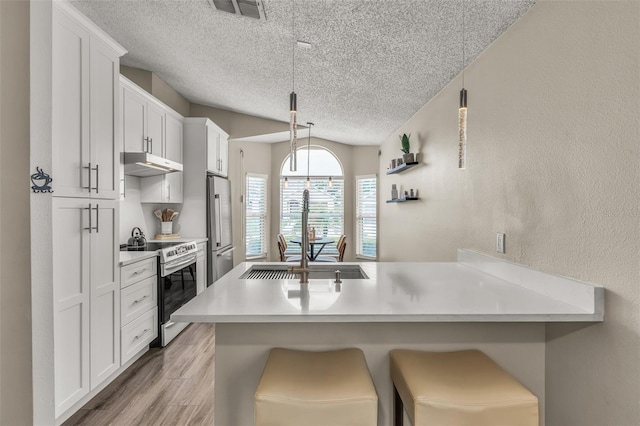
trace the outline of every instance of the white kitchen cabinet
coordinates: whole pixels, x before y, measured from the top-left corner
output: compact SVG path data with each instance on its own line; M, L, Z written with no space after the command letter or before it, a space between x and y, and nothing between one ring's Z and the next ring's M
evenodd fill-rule
M207 250L207 242L197 243L196 271L197 294L199 294L205 290L207 285L207 258L206 254Z
M151 342L158 336L157 290L158 285L157 268L157 257L152 257L123 266L120 270L120 280L122 284L121 307L120 311L122 327L120 331L121 346L121 360L123 365L141 351L148 347Z
M117 272L119 221L118 213L119 201L59 197L53 199L53 270L55 397L56 417L71 407L120 367L120 284Z
M208 172L221 176L226 177L228 176L228 134L214 123L207 119L204 124L206 133L206 167Z
M228 176L228 161L229 157L228 152L228 135L225 133L221 133L220 136L218 147L219 171L219 175L226 177Z
M122 75L120 81L122 93L122 132L125 152L147 152L183 164L183 117ZM183 172L178 172L171 173L141 178L141 202L148 203L183 203Z
M105 199L116 199L119 195L119 147L116 131L118 118L116 114L118 97L119 59L126 51L87 26L73 9L63 6L53 8L52 41L52 169L50 175L52 179L53 197L85 197Z
M164 112L162 107L145 91L123 76L120 76L121 98L122 133L124 152L148 152L162 157L162 147L164 143Z

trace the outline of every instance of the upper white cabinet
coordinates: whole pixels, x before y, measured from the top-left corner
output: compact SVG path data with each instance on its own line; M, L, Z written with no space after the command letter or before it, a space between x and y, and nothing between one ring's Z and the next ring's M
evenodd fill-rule
M122 75L120 79L121 89L122 133L125 152L148 152L179 163L183 163L183 117L172 109L162 103ZM150 203L183 203L183 172L174 172L161 175L141 177L141 202Z
M206 166L207 172L226 177L228 176L228 134L218 126L210 120L202 118L204 119L197 119L202 125L205 132L206 144Z
M142 89L140 88L125 77L121 76L122 118L122 134L125 152L148 152L159 156L163 156L162 152L164 141L165 114L162 107Z
M115 131L117 127L117 114L119 58L126 51L86 24L86 18L64 4L53 8L52 43L53 54L52 61L52 176L54 180L54 196L83 197L114 199L119 197L119 151L118 137Z
M195 160L199 163L196 167L200 170L206 170L206 172L222 176L227 178L228 172L228 134L208 118L186 118L185 125L189 124L190 128L186 133L190 149L198 152L201 160Z

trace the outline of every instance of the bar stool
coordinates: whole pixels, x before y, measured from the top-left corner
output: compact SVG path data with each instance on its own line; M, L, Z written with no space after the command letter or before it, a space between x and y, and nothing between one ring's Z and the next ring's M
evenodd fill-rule
M322 352L312 352L277 348L271 350L255 394L255 426L262 426L344 426L377 426L378 398L362 351L355 348Z
M496 425L539 426L538 398L511 376L485 354L477 350L469 350L453 352L427 352L411 350L391 350L390 355L390 367L394 390L394 425L399 426L403 425L403 404L406 408L413 426L440 425L448 425L483 426Z

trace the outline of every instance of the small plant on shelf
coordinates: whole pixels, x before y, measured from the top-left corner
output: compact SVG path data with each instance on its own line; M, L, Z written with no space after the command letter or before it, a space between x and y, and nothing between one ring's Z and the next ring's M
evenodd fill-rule
M414 154L410 152L410 138L411 134L407 135L405 132L403 135L399 137L401 141L401 150L403 153L403 161L405 164L408 163L413 163L414 161Z

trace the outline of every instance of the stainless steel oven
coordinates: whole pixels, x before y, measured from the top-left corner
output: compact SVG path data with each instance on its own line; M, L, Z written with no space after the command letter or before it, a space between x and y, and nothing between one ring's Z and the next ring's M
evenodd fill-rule
M187 302L196 296L197 280L196 262L197 252L197 246L195 242L187 242L160 249L159 253L158 284L158 294L159 330L158 343L164 347L184 329L190 323L177 323L170 320L170 315Z

